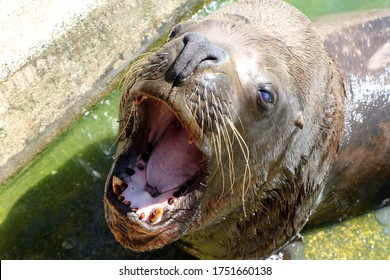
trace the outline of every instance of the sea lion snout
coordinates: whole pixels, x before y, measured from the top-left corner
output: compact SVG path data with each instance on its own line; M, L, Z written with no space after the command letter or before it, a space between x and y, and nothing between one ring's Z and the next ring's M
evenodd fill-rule
M228 54L220 47L212 43L202 34L195 32L188 32L181 37L181 39L183 46L180 53L166 73L166 81L170 82L179 83L183 82L187 78L198 68L215 68L224 64L228 59Z

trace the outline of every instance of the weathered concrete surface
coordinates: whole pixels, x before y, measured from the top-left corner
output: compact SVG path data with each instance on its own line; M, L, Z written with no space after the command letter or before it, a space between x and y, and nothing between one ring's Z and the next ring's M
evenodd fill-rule
M100 0L70 1L54 0L39 2L31 0L12 1L0 0L0 89L0 183L28 162L88 107L98 100L116 76L128 66L131 61L174 25L178 18L191 11L202 0L128 0L108 1Z

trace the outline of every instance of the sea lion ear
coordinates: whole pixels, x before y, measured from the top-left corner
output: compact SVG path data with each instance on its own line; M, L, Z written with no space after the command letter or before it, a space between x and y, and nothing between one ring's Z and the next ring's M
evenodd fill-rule
M303 116L302 111L298 111L297 117L296 118L294 122L295 126L296 126L301 129L303 129L304 121L304 120Z

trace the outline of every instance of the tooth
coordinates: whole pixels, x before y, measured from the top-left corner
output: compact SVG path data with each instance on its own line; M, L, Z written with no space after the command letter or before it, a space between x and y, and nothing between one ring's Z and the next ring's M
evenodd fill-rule
M168 201L169 206L170 205L174 204L175 200L174 198L169 198Z
M149 220L151 223L155 223L162 215L163 213L163 209L160 207L157 208L151 212L150 217L149 215Z
M130 206L131 204L131 202L129 201L123 201L123 204L126 206Z
M150 157L154 147L153 146L151 143L148 143L144 151L141 156L141 159L146 162L148 161Z
M134 170L130 168L126 168L125 171L125 173L129 176L131 176L135 174L135 171Z
M186 192L188 188L187 185L182 185L179 190L182 194L183 193Z
M139 163L137 166L138 169L142 171L142 169L143 171L145 167L144 166L142 163Z
M141 220L145 218L145 213L143 212L139 215L139 219L141 219Z
M132 213L133 211L134 213L138 211L138 208L132 208L130 209Z
M150 153L148 151L144 151L142 155L141 154L141 159L145 161L146 163L148 161L150 157Z
M181 196L181 192L179 191L177 191L173 193L173 195L175 198L179 198Z
M124 200L124 196L119 195L118 194L117 199L122 202Z
M151 197L155 198L156 197L157 197L161 194L158 189L152 189L150 193Z
M119 195L123 192L123 185L122 187L123 182L122 180L115 176L113 176L112 184L114 194L118 196Z
M142 95L140 96L138 96L135 101L135 103L138 107L145 99L146 101L147 97Z
M120 188L122 192L125 191L128 186L126 183L123 183L120 187Z

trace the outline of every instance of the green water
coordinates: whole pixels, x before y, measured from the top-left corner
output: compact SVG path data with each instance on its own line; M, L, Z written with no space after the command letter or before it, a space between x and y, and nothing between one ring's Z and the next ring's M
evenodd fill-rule
M105 180L110 167L115 149L115 140L117 129L119 90L114 90L71 127L23 170L0 188L0 259L7 259L170 259L191 257L178 250L173 246L169 246L159 251L146 254L137 254L124 249L115 240L105 224L102 199ZM378 223L370 212L368 215L325 228L317 228L304 233L304 239L306 246L306 259L390 259L389 253L390 235L385 233L386 228ZM311 18L330 13L373 8L390 7L390 0L354 1L329 1L291 1L290 2L303 11ZM235 1L214 1L199 12L200 16L209 13L222 5Z
M309 17L313 19L317 17L329 14L345 12L372 9L376 9L381 8L390 7L390 0L369 0L371 1L363 0L302 0L291 0L287 1L302 11Z
M293 5L306 14L309 18L313 19L317 17L329 14L362 10L383 8L390 7L390 0L371 0L369 1L365 0L287 0L287 2ZM236 2L238 0L218 0L212 2L197 13L197 16L204 16L209 14L213 11L226 5Z

